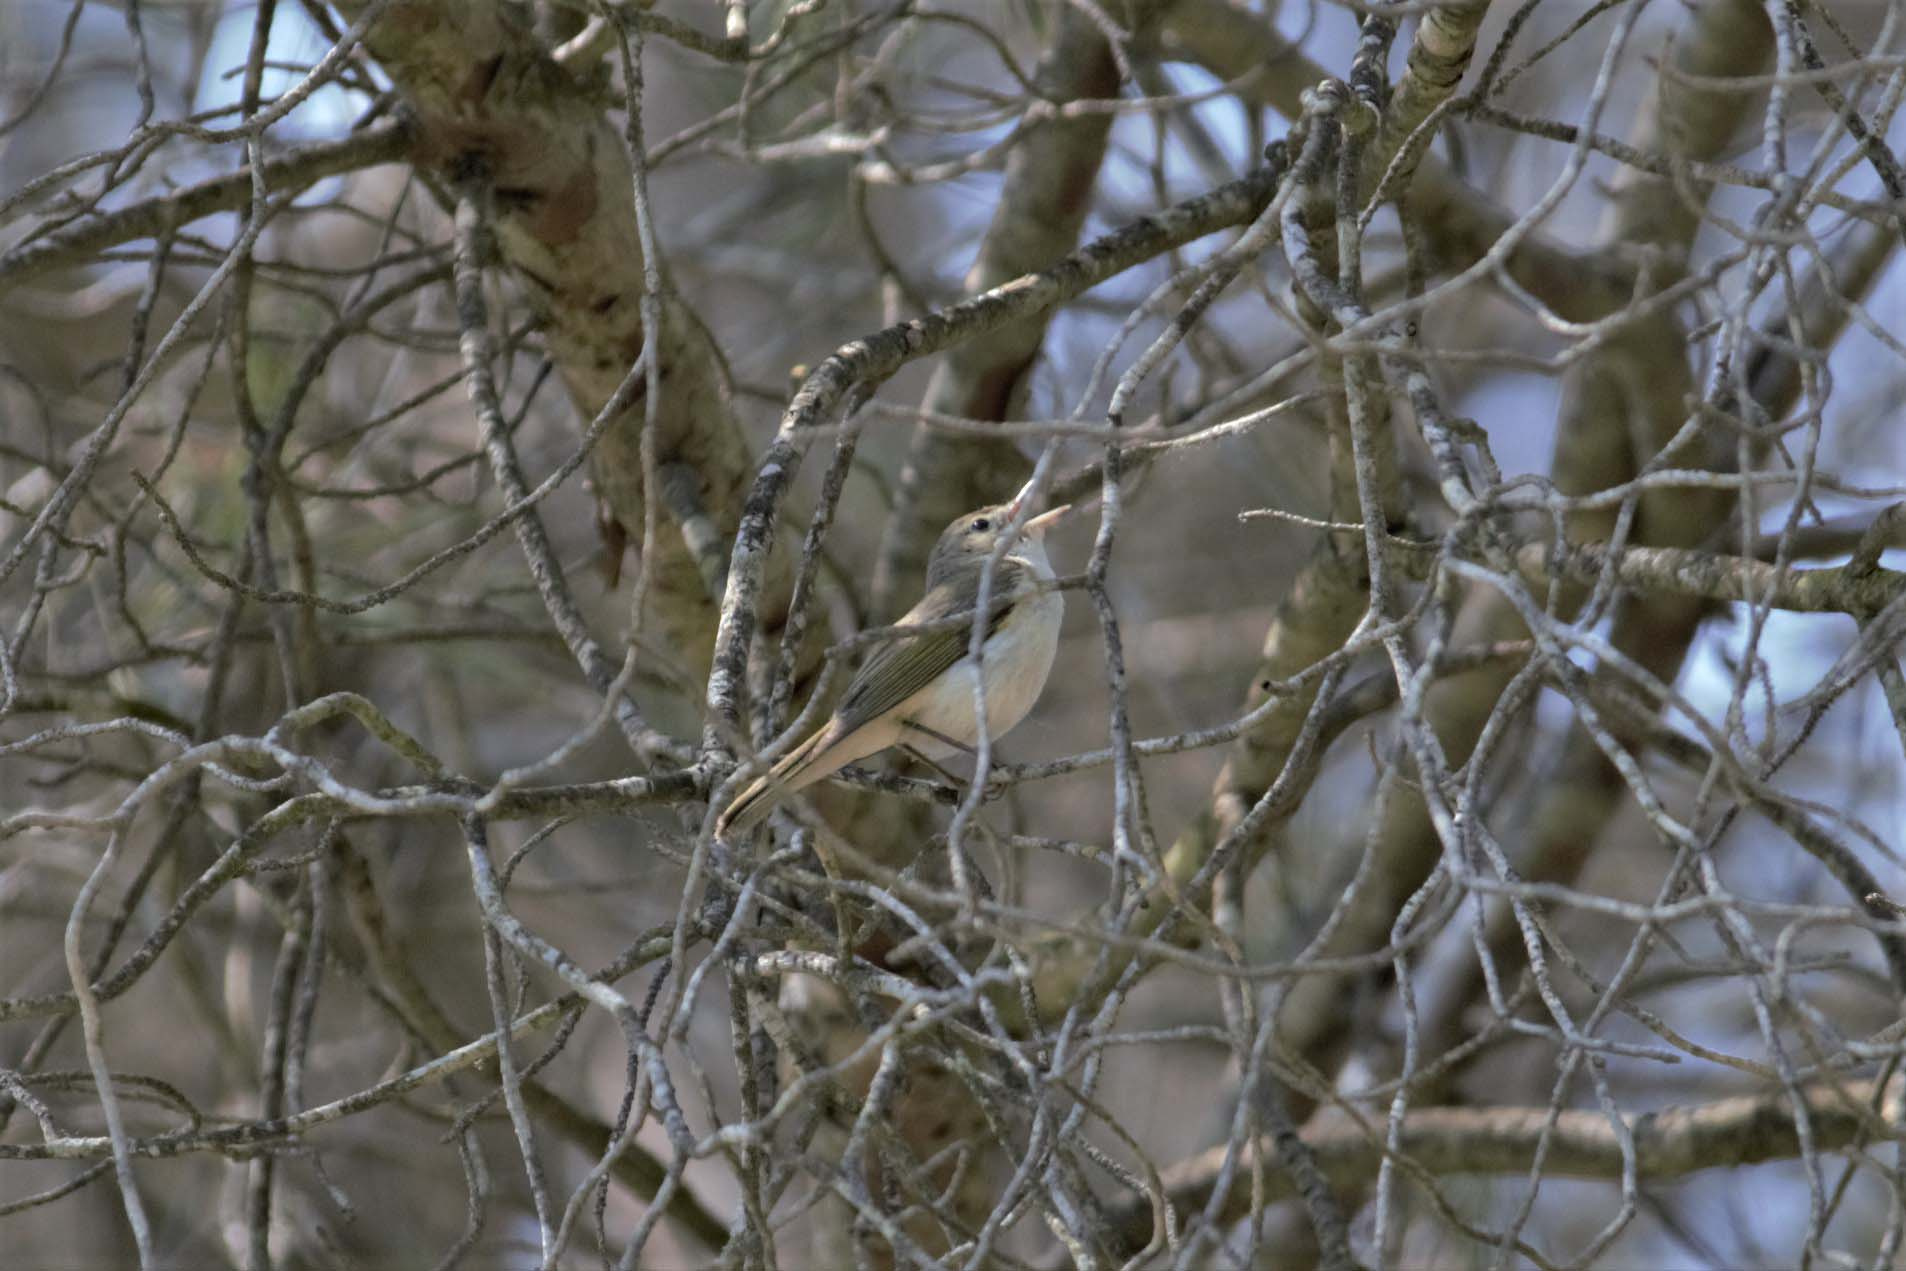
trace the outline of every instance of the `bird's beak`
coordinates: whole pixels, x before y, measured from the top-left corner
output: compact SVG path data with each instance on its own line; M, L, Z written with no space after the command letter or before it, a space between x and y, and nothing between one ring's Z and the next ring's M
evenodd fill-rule
M1039 537L1052 525L1071 510L1072 504L1064 504L1050 509L1026 521L1021 532L1034 537Z
M1021 532L1036 539L1042 535L1048 527L1070 510L1071 504L1056 506L1027 520L1022 527ZM1007 519L1019 517L1028 500L1033 497L1035 482L1030 478L1006 506Z

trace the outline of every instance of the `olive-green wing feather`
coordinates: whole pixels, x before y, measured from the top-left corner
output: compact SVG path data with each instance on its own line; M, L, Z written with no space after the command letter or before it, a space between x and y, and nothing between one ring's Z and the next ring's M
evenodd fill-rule
M898 637L882 645L861 668L836 708L835 716L846 733L892 710L953 666L970 649L970 627L963 625L911 637ZM978 570L969 577L952 579L937 586L895 625L934 621L973 609L977 601ZM988 639L999 630L1012 604L1011 596L1023 581L1022 566L1007 559L996 568L987 629Z

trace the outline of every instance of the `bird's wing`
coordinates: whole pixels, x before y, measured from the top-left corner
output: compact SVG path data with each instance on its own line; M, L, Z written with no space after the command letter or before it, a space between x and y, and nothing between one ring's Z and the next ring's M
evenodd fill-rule
M857 673L836 709L835 719L842 732L850 731L892 710L953 666L970 648L970 626L962 625L914 636L899 636L881 645ZM1011 606L1011 595L1020 583L1016 562L1004 561L995 573L995 599L991 602L987 626L988 639L999 630ZM901 627L920 620L928 601L922 600L895 625ZM942 612L970 611L978 597L972 596Z

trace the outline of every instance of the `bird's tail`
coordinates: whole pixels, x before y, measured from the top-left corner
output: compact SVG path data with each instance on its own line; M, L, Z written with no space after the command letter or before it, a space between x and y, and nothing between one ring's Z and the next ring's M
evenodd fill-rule
M714 833L720 837L744 834L765 819L782 797L806 786L826 775L825 771L809 772L808 768L827 743L834 740L832 727L824 727L778 759L769 771L751 783L718 817Z

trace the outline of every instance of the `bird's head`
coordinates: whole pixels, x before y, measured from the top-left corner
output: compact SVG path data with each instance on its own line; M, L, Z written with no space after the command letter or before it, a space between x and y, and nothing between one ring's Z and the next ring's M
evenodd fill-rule
M975 568L991 556L1023 510L1032 493L1030 483L1011 502L979 509L955 519L943 532L937 542L929 562L929 586L956 570ZM1048 572L1042 540L1047 529L1070 509L1070 505L1060 505L1024 521L1019 527L1009 558L1025 558L1026 564L1046 567L1044 572Z

